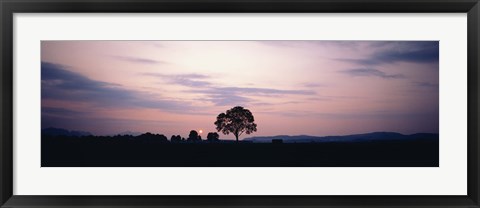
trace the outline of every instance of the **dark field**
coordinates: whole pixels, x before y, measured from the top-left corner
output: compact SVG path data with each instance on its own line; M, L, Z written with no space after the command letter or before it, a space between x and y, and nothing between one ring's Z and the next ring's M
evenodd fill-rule
M96 139L81 137L52 137L42 136L42 151L41 159L42 167L439 167L439 145L438 138L420 138L412 140L390 140L350 142L298 143L282 143L278 144L266 143L179 143L143 141Z

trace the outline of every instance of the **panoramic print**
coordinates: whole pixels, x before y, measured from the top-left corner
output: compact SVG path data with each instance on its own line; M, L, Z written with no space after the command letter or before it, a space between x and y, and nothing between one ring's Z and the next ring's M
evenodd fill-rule
M320 40L246 41L62 41L41 41L41 131L41 167L439 167L439 41L324 41Z

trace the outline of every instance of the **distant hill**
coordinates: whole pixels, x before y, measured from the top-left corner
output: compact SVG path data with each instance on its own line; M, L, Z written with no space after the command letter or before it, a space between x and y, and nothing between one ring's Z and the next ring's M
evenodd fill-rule
M51 127L49 128L42 129L41 133L42 135L57 136L88 136L93 135L89 132L81 131L72 131L64 129Z
M285 143L309 143L316 142L314 143L323 142L364 142L368 141L391 140L408 140L431 139L438 139L438 134L426 133L419 133L410 135L406 135L394 132L372 132L374 133L356 134L352 135L334 136L323 136L323 137L303 135L293 136L283 135L273 136L255 137L245 138L244 141L250 141L256 143L271 143L273 139L281 139Z

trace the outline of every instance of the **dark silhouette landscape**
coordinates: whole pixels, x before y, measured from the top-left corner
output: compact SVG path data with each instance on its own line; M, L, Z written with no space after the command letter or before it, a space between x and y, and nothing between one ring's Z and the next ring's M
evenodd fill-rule
M439 167L439 41L324 40L190 41L150 41L106 40L99 41L41 40L41 166L46 167Z
M218 134L211 134L204 139L191 131L188 138L183 138L179 135L173 135L169 138L161 134L145 133L137 136L129 135L103 136L95 136L87 132L74 131L52 128L42 129L42 167L439 167L439 147L438 134L418 134L406 135L390 132L378 132L352 135L319 137L311 136L290 136L250 137L239 141L219 139Z

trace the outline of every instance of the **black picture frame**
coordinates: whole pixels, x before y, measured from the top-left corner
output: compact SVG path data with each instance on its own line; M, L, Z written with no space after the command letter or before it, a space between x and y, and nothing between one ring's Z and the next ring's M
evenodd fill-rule
M83 0L0 0L1 14L1 50L0 54L1 72L1 82L0 99L2 123L0 129L0 201L1 207L108 207L114 206L131 207L290 207L369 207L373 206L392 207L480 207L479 152L480 147L478 141L480 137L478 125L479 83L480 78L478 73L480 56L479 33L480 7L479 0L410 0L406 1L396 0L272 0L248 0L244 1L234 0ZM13 97L13 14L18 13L118 13L116 12L137 13L177 13L194 12L251 13L263 12L272 13L286 12L291 13L321 12L338 13L349 12L362 13L366 12L373 13L468 13L468 115L468 194L464 196L327 196L143 196L37 196L13 195L13 150L12 146L13 138L13 112L14 106Z

